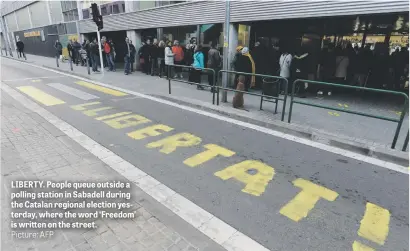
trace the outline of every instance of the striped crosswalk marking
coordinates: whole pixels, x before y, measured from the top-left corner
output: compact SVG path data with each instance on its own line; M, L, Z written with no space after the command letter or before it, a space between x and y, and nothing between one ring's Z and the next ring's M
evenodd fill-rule
M125 96L128 94L119 91L101 86L87 82L83 81L76 81L75 83L82 86L86 87L90 89L96 90L110 95L117 96Z
M20 86L22 87L17 87L17 89L39 102L47 106L51 106L65 103L64 101L57 98L42 91L41 90L31 86Z
M98 99L99 97L88 93L71 87L64 85L60 83L49 83L50 84L46 84L56 89L83 100L87 100Z

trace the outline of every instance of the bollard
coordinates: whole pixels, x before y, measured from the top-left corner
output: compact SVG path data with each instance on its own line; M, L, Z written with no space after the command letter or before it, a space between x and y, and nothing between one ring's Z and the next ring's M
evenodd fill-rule
M57 54L56 59L56 64L58 68L59 66L59 56Z
M71 71L73 71L73 68L72 59L70 56L70 61L69 59Z
M89 60L87 56L86 60L87 68L88 75L90 75L90 71Z
M168 73L167 74L168 80L169 84L168 82L169 88L169 94L171 94L171 83L170 70L171 66L168 66Z

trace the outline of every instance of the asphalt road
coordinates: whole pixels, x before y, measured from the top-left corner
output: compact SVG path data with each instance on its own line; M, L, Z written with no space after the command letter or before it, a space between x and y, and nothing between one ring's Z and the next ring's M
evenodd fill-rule
M177 192L271 250L409 250L409 179L408 175L277 137L254 130L146 99L81 82L77 79L29 66L7 59L2 59L1 81L24 94L85 134ZM160 135L150 136L138 130L155 126ZM104 117L123 112L120 117L129 116L128 121ZM77 106L90 102L95 103L87 106Z

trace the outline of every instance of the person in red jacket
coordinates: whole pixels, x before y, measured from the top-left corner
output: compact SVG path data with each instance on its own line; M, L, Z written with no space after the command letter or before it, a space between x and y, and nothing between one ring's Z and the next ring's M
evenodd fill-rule
M184 53L183 49L180 45L178 40L175 40L174 42L174 46L172 47L172 51L174 55L174 64L177 65L183 65L184 57ZM182 68L180 67L175 67L175 74L174 78L177 78L178 76L182 79L183 77L182 72Z

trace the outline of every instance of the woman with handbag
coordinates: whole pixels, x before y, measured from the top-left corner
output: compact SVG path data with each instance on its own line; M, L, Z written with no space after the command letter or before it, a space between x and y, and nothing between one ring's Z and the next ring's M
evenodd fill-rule
M195 69L192 70L191 73L190 79L194 82L200 84L201 80L201 74L202 70L204 67L204 55L202 51L202 47L201 45L197 45L195 49L195 52L193 57L194 61L192 65ZM203 86L197 85L197 89L201 89L202 90L205 88L201 87Z

